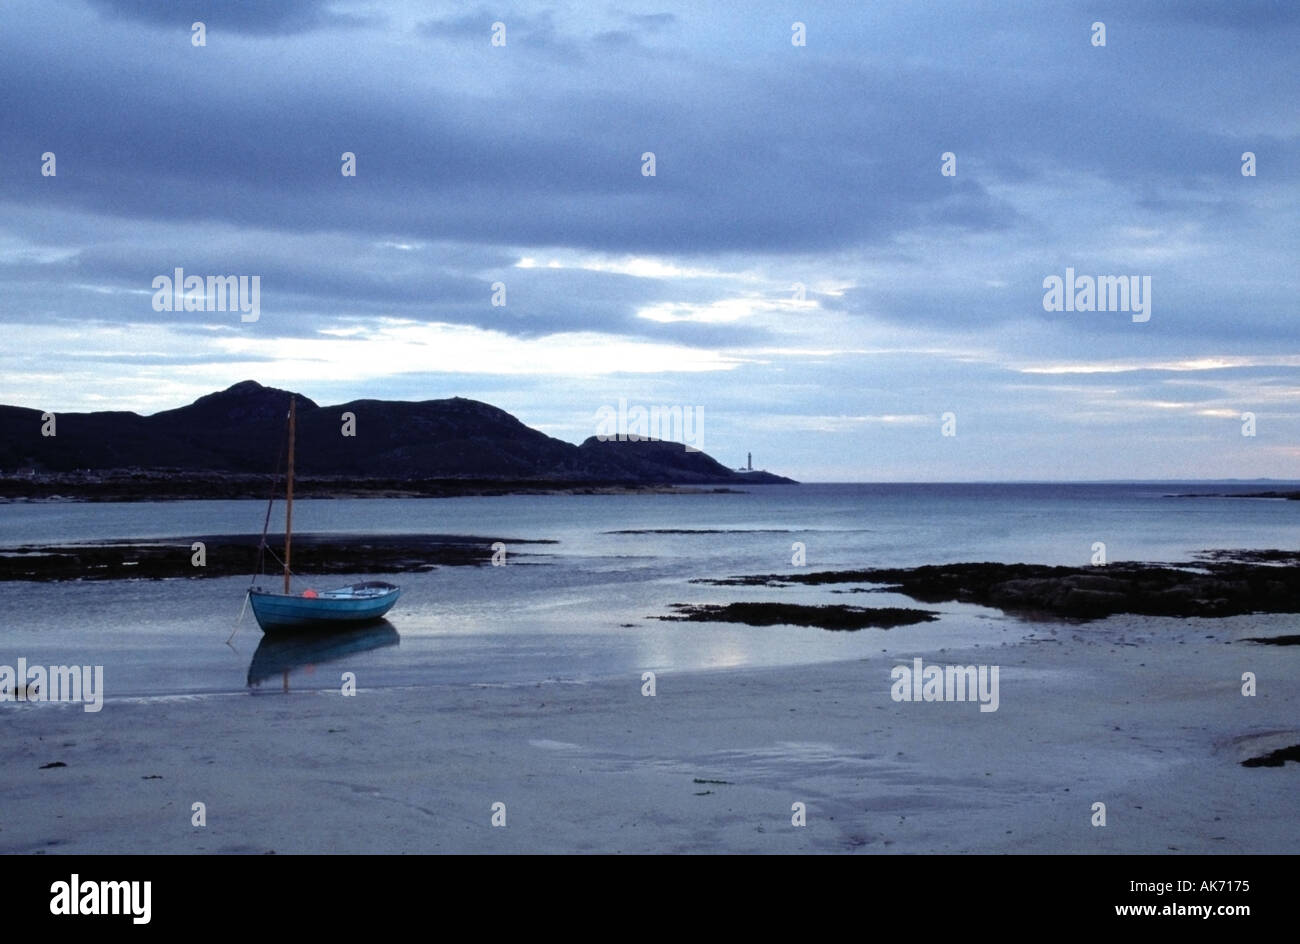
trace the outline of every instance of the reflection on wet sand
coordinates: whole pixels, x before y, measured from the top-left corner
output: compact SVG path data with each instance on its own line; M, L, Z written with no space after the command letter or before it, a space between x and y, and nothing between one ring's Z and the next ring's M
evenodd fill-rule
M335 661L349 655L400 644L400 636L392 624L384 620L373 625L340 632L316 633L312 632L273 637L264 636L253 655L248 671L247 683L249 687L257 687L268 678L281 675L284 692L289 691L289 675L292 670L302 668L312 670L317 664Z

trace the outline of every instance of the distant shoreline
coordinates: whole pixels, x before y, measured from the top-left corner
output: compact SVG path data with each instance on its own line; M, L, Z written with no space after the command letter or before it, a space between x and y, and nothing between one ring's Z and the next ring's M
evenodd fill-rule
M1300 491L1264 491L1262 492L1240 493L1185 493L1166 496L1177 498L1241 498L1287 500L1300 500Z
M37 476L0 476L0 502L146 502L155 501L267 499L272 494L273 480L267 475L149 471L126 471L110 473L60 473ZM432 498L526 494L551 495L580 494L745 494L742 489L705 483L670 484L603 481L527 479L367 478L336 476L304 476L295 478L296 499ZM276 484L277 497L283 498L283 479ZM754 485L770 484L755 480Z
M295 497L309 499L430 498L523 495L746 494L751 486L801 483L760 478L757 473L750 480L735 482L686 481L681 483L575 479L511 478L300 476L295 478ZM116 469L107 471L47 472L32 475L0 473L0 504L19 502L138 502L204 500L264 500L271 494L273 481L268 474L162 469ZM844 485L869 487L890 486L942 487L949 486L995 486L1194 485L1190 482L1154 481L971 482L804 482L810 486ZM1221 498L1300 501L1300 489L1287 488L1242 492L1170 492L1159 497L1171 499ZM283 479L277 479L277 497L282 497ZM1207 485L1223 487L1223 481L1206 480Z

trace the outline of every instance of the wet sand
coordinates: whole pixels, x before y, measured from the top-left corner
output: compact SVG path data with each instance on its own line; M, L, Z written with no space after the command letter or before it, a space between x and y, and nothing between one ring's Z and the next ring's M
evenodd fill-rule
M371 690L360 677L356 697L342 696L334 666L294 674L290 695L271 682L254 693L133 700L108 700L97 715L73 705L0 705L7 771L0 851L8 853L524 852L1293 853L1300 847L1300 765L1243 767L1243 761L1300 743L1300 651L1243 641L1287 632L1285 616L1218 619L1111 618L1080 625L1039 625L1026 643L918 653L927 663L1000 665L1000 708L985 714L972 702L895 702L891 697L892 657L789 668L658 674L655 697L642 696L642 678L512 687L450 686ZM190 825L195 801L206 803L206 828ZM1257 675L1258 695L1240 694L1245 671ZM790 824L795 802L806 803L807 826ZM491 826L495 802L506 803L506 827ZM1106 803L1106 827L1091 826L1095 802Z

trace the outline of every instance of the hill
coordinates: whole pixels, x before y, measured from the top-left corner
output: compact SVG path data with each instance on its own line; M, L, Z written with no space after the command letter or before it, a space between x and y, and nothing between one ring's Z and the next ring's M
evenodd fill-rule
M199 476L266 476L281 454L290 397L297 400L296 475L304 479L325 478L355 483L368 481L459 480L486 483L518 482L597 486L788 484L791 480L765 472L737 473L707 455L667 441L602 441L592 436L578 447L533 430L508 413L489 404L460 397L419 402L364 400L322 407L306 397L249 380L200 398L187 406L146 416L120 411L57 414L54 436L43 436L41 410L0 405L0 468L9 482L18 470L41 477L94 476L130 470L150 478ZM355 415L355 436L343 435L344 413Z

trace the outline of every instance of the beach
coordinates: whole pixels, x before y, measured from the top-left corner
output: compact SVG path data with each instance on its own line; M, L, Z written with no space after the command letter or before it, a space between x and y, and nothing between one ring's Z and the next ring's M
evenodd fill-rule
M341 695L340 673L324 664L286 695L271 681L250 692L108 699L98 714L74 705L0 704L8 771L0 850L6 853L799 853L1289 853L1300 847L1296 765L1242 767L1248 758L1300 743L1300 649L1241 641L1288 632L1286 615L1188 619L1123 616L1085 623L1033 624L1028 639L798 666L657 673L652 697L639 674L595 681L488 685L461 682L368 689L362 672L354 696ZM917 656L928 664L1000 666L1000 699L996 712L966 702L900 702L891 698L891 670ZM1256 673L1257 695L1242 696L1242 672ZM791 825L795 803L805 804L806 826ZM206 826L194 827L194 803L204 803ZM504 803L505 826L492 826L495 803ZM1092 826L1097 802L1105 803L1105 826Z

